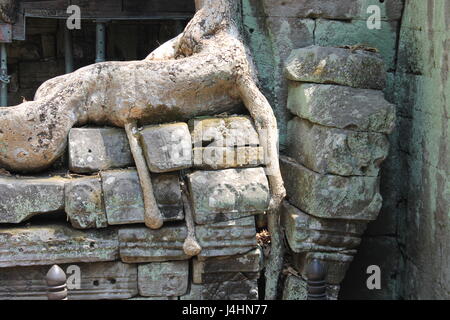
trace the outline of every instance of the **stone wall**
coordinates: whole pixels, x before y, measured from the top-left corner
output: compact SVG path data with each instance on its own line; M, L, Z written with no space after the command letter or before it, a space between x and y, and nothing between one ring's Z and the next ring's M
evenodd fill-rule
M263 267L264 255L258 239L255 216L265 214L269 204L269 184L263 168L265 154L259 144L259 137L250 118L246 116L222 117L194 119L188 123L172 123L140 128L140 142L143 147L146 161L151 173L155 197L165 223L161 229L151 230L144 226L144 204L142 191L124 129L85 127L72 129L69 135L67 154L54 169L34 176L12 175L5 171L0 171L0 299L46 299L45 275L52 264L58 264L71 275L74 266L79 268L81 282L69 291L69 299L206 299L257 299L259 295L258 278ZM196 257L187 256L183 246L190 228L185 219L186 209L192 211L195 227L194 234L202 249Z

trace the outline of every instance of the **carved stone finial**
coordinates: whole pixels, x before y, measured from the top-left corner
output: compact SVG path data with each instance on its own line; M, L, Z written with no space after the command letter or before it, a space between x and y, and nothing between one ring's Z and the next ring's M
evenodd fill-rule
M48 288L47 295L49 300L67 300L67 286L66 284L67 278L65 273L58 265L54 265L48 272L46 276L46 280Z
M326 289L326 281L325 283L326 275L326 269L323 263L316 259L314 259L309 264L306 271L308 288L308 300L327 300Z

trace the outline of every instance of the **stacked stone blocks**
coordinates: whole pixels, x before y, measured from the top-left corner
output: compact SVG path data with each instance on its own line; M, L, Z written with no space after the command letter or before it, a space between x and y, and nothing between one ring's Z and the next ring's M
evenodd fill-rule
M141 128L141 142L152 178L155 196L166 223L161 229L151 230L144 226L144 202L138 176L124 130L115 128L75 128L71 130L68 143L68 174L33 177L0 176L0 299L46 299L45 275L52 264L60 264L68 274L70 283L73 268L79 268L81 282L77 288L69 290L69 299L257 299L259 274L262 268L262 253L256 242L255 215L264 214L269 204L269 184L263 168L264 154L259 144L259 137L250 118L246 116L193 119L187 123L174 123ZM188 257L182 249L187 234L182 197L182 184L187 184L196 225L196 237L203 250L197 257Z
M288 123L287 156L281 158L282 172L287 189L288 199L283 205L282 222L289 246L293 253L293 264L301 277L289 276L285 284L284 299L306 299L306 267L314 258L326 263L328 271L329 299L337 299L340 285L355 254L368 223L376 219L381 208L382 198L379 192L379 173L381 165L388 155L389 147L387 135L393 131L395 120L395 107L384 99L382 91L386 84L385 64L378 54L364 50L353 50L341 48L313 46L294 50L287 61L285 70L289 85L288 109L295 117Z

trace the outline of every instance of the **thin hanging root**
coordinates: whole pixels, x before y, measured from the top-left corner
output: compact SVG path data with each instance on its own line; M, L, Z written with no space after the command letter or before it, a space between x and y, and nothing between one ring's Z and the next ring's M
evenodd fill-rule
M130 122L125 125L125 129L136 166L143 194L145 214L144 218L146 226L151 229L160 229L163 225L163 218L156 201L153 190L150 174L141 148L137 137L138 133L137 122Z
M195 234L195 226L193 217L191 204L189 200L187 191L185 187L183 187L183 194L182 196L185 213L185 218L188 231L188 234L183 246L183 249L186 255L191 256L196 256L200 253L202 249L197 240Z
M279 278L281 274L283 265L284 249L284 245L281 227L279 218L280 216L280 209L278 208L270 211L268 215L268 226L271 237L271 246L270 253L265 269L266 286L265 289L265 300L273 300L277 299L277 293Z

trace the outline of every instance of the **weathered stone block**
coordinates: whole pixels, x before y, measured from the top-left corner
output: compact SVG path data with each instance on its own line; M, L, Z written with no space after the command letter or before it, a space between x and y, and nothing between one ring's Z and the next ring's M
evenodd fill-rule
M286 157L281 157L281 170L287 191L289 202L306 213L318 217L329 219L360 220L371 221L376 219L380 210L382 203L382 198L379 192L379 178L375 177L344 177L332 175L324 175L316 173L308 169L297 163L293 159Z
M328 47L312 46L294 50L286 62L286 75L289 80L318 83L336 84L358 88L376 89L380 90L384 89L386 82L386 74L384 62L378 54L366 51L358 50L354 52L348 49Z
M241 281L259 278L259 272L262 267L262 261L263 257L261 249L259 248L243 255L226 257L212 258L201 261L196 258L193 261L193 283L198 284L231 281Z
M80 231L61 224L54 224L54 225L17 228L4 228L0 229L0 267L44 265L67 263L95 262L104 261L113 261L118 258L119 248L117 229L112 228L101 230L88 230Z
M188 288L189 276L189 261L174 261L170 262L153 262L149 264L139 265L138 270L138 280L139 294L142 296L150 296L154 297L167 296L180 296L186 294Z
M262 213L268 208L270 197L268 181L263 168L251 168L247 169L230 169L218 171L196 171L188 176L188 181L191 194L194 211L194 216L196 223L201 224L224 221L254 214Z
M254 216L244 218L206 225L201 225L196 227L196 235L199 243L202 248L201 252L198 256L199 260L204 260L205 258L227 256L242 254L244 254L256 248L256 229Z
M186 123L176 123L172 124L168 124L145 127L141 132L141 142L150 172L161 173L181 170L192 166L192 142L188 127Z
M181 300L258 300L258 287L257 280L247 280L245 281L231 281L219 283L203 284L200 285L196 284L192 284L188 294L180 297Z
M68 288L68 300L90 300L113 299L127 299L137 295L138 291L137 282L137 266L118 262L103 262L99 263L84 263L73 265L59 265L66 273L68 277L68 284L73 286L72 276L78 276L81 281L78 288ZM34 267L7 268L3 268L0 273L0 300L47 300L47 291L48 289L45 278L50 266L32 266ZM79 268L79 274L75 274L78 272L77 267Z
M109 225L117 225L139 223L144 223L144 206L143 197L138 175L136 170L114 170L110 171L101 172L103 187L104 199ZM152 182L154 189L154 193L158 206L162 213L165 221L174 221L184 219L183 207L181 199L181 191L178 176L165 173L164 175L152 175Z
M307 282L301 278L293 275L289 275L286 280L282 300L307 300ZM328 300L337 300L339 294L340 286L336 285L327 285L326 291Z
M104 196L105 207L109 225L123 224L142 223L144 220L144 205L141 186L140 185L137 171L133 170L115 170L109 171L101 172Z
M189 128L191 132L193 145L197 148L206 147L232 147L255 146L259 146L259 136L250 117L244 116L231 116L233 117L220 118L193 119L189 121Z
M103 203L101 179L98 177L88 177L84 178L78 178L67 182L65 189L65 210L73 227L78 229L101 228L107 227L108 224L106 214Z
M381 21L381 29L369 29L367 26L367 20L355 20L350 23L341 21L318 19L316 25L315 35L316 45L332 47L332 46L353 45L359 45L363 43L364 45L377 48L381 57L384 61L388 69L395 69L396 65L397 34L398 24L396 21L388 21L390 22Z
M301 253L294 254L294 263L297 270L301 273L303 278L307 279L307 266L315 259L321 261L326 267L327 272L326 281L327 284L339 285L343 280L350 265L353 260L353 256L348 254L327 252L307 252Z
M153 230L143 227L123 228L119 230L120 256L123 262L130 263L156 262L160 262L176 260L185 260L189 258L183 251L183 245L187 235L187 229L185 225L169 225L157 230Z
M227 148L219 147L193 148L194 162L194 167L198 169L211 170L234 168L256 167L264 164L264 149L261 147L244 147L235 148L231 147Z
M315 217L304 213L285 201L282 207L282 224L284 227L287 240L291 249L295 252L317 251L334 252L338 252L347 249L352 249L358 246L361 241L361 237L367 226L367 222L359 221L352 221L325 219Z
M79 173L88 173L117 168L131 166L134 164L125 130L117 128L75 128L70 130L69 137L69 169L74 172Z
M60 178L32 179L19 179L7 177L5 178L0 178L0 223L19 223L39 214L56 212L64 210L64 188L65 180Z
M289 82L288 109L294 114L313 123L329 127L359 131L364 131L386 133L391 133L395 126L396 114L395 106L385 100L383 92L378 90L364 89L357 89L345 86L314 84L307 84L295 82Z
M314 124L306 120L296 117L288 123L288 155L295 159L306 167L316 172L323 174L333 174L343 176L369 176L376 177L378 176L381 165L387 157L389 150L389 141L385 135L381 133L358 132L347 130L326 127Z

